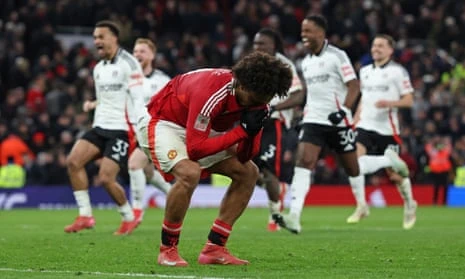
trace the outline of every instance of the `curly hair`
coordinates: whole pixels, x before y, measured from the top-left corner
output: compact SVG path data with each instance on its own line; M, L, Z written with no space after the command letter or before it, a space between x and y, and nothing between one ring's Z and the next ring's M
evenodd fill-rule
M277 96L282 97L286 97L291 84L293 76L289 66L272 56L262 52L253 52L240 60L232 69L233 74L238 83L248 91L251 91L260 96L269 97Z

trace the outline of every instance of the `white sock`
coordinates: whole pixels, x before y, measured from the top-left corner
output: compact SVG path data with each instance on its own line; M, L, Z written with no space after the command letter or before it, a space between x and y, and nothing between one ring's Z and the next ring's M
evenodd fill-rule
M88 190L78 190L80 191L75 191L73 192L79 209L79 216L84 216L88 217L92 216L92 211L89 194L88 195Z
M356 200L357 206L365 206L366 204L365 191L365 175L358 175L360 176L353 177L349 177L349 181L351 186L352 192Z
M165 180L161 174L156 170L154 170L154 175L149 179L149 183L162 191L166 194L167 194L171 187L171 184L165 181Z
M128 201L123 205L118 207L118 213L119 211L122 217L123 221L133 221L134 219L134 215L131 207Z
M146 184L146 178L143 169L137 169L135 170L129 170L130 182L131 199L132 207L135 209L141 209L143 208L143 204L144 192Z
M291 186L291 197L290 210L290 214L295 214L299 219L304 205L305 198L310 189L311 177L311 171L305 168L299 167L294 167L294 175L293 180Z
M404 178L400 184L397 184L397 188L400 194L404 201L404 205L405 204L409 207L411 206L413 202L413 198L412 191L411 182L409 178Z
M364 174L364 175L373 173L383 168L390 167L392 163L391 162L386 156L382 155L377 156L369 155L364 155L358 158L360 173L360 174Z
M270 214L279 214L280 212L281 205L281 201L273 202L274 201L269 201L269 206Z

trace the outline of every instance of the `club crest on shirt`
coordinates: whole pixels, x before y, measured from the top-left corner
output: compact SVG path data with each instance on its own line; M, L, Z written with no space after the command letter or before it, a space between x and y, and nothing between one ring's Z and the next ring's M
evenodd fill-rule
M197 117L197 118L194 125L194 129L201 131L206 131L210 120L210 118L201 114L200 113Z
M177 155L177 151L175 150L169 150L167 155L170 160L171 160L175 159Z

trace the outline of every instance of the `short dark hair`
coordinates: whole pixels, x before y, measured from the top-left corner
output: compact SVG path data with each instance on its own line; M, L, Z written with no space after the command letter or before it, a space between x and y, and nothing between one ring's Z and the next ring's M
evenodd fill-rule
M321 15L317 14L313 14L315 15L309 15L304 18L307 20L313 21L317 26L318 26L323 29L325 33L328 31L328 23L325 17Z
M284 53L283 41L281 35L276 31L270 28L263 28L256 33L259 34L267 36L273 39L275 47L275 51L277 52Z
M385 39L388 43L388 44L391 48L395 48L395 45L396 43L393 37L387 34L378 34L376 35L375 35L374 39L379 38Z
M248 91L252 91L258 95L270 97L277 95L277 96L282 97L286 96L291 84L293 76L289 66L278 59L270 55L263 52L252 52L240 60L232 69L233 74L239 85Z
M118 24L115 23L115 22L108 20L103 20L96 23L95 27L105 27L109 29L113 35L114 35L118 38L119 38L120 30Z

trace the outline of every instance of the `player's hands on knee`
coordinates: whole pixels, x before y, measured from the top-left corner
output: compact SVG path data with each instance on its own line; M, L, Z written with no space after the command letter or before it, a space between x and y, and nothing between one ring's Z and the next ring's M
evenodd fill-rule
M260 109L246 109L242 112L240 120L240 124L242 128L246 131L249 136L254 136L262 129L266 122L269 118L269 109L267 108L264 108Z
M328 116L328 120L334 125L338 125L345 117L350 115L351 113L349 109L347 108L348 107L342 106L338 111L330 113Z

